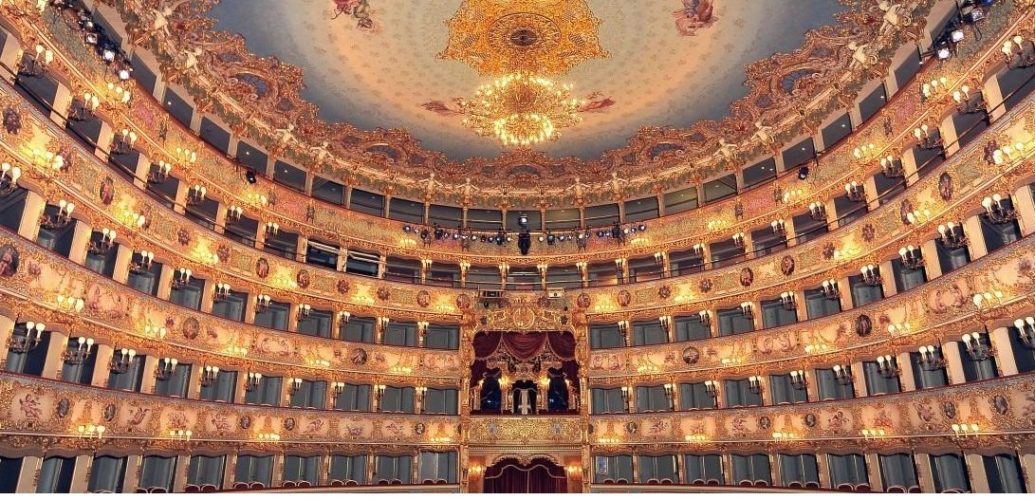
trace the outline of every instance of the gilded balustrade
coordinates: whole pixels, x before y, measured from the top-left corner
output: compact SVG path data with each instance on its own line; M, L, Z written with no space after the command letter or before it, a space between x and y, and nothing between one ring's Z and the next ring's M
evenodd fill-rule
M845 182L860 179L880 170L875 161L860 165L852 159L851 151L854 144L880 144L882 150L905 149L912 142L912 127L933 117L940 118L955 106L951 99L931 103L905 126L882 138L881 120L872 120L865 128L825 157L803 190L808 194L796 202L773 208L772 196L768 189L750 190L739 199L714 204L688 213L666 217L650 222L651 229L640 243L631 247L620 247L607 242L593 242L601 247L579 255L571 243L537 247L534 259L515 256L514 248L489 245L476 245L478 253L464 256L473 264L494 265L503 259L516 265L537 263L568 264L581 260L611 260L618 256L645 255L671 247L689 248L707 233L710 240L718 240L752 224L756 225L804 209L811 200L832 198L840 193ZM355 213L321 203L317 211L310 197L284 189L276 189L278 201L273 210L266 210L261 219L278 222L284 228L321 239L340 241L344 247L365 249L442 261L454 261L460 249L440 242L428 248L420 248L415 240L399 230L400 223ZM205 185L209 193L218 194L229 204L233 199L252 210L262 210L254 199L271 191L264 180L254 186L245 185L236 171L221 155L205 148L194 135L173 123L164 140L157 140L158 118L167 113L150 99L135 99L128 116L115 109L101 115L111 123L132 128L142 138L138 143L144 155L155 159L172 158L174 148L186 146L200 151L199 159L185 181ZM921 72L917 81L934 76L946 76L955 88L985 74L1000 61L996 42L983 46L962 44L960 56ZM918 114L919 90L910 86L903 89L881 113L885 116L905 120ZM1009 13L991 18L996 22L983 27L994 34L986 33L987 39L992 40L1009 34L1033 15L1011 8ZM60 63L54 69L78 87L87 88L91 83L103 80L97 72L91 73L84 67ZM30 38L41 37L60 44L63 51L78 43L74 38L49 38L47 33L33 31L39 27L20 25ZM63 21L49 18L48 29L55 30ZM744 209L740 219L733 216L737 203Z
M232 404L180 399L98 388L6 373L0 380L0 449L15 450L21 455L58 450L145 450L149 453L179 451L190 454L210 451L253 450L271 453L282 450L345 453L353 451L365 454L377 451L457 446L461 442L456 416L415 415L351 412ZM106 427L99 438L82 437L77 431L84 424ZM189 440L185 433L172 433L191 430ZM264 439L273 434L280 439Z

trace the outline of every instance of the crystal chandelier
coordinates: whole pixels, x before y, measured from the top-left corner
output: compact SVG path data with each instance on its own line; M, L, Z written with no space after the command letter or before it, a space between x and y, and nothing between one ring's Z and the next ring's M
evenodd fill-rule
M495 137L505 146L526 146L558 139L559 129L573 126L580 122L579 110L585 104L584 100L571 97L571 85L561 85L543 77L523 72L505 75L478 89L471 100L460 101L459 105L465 117L463 123L481 136Z

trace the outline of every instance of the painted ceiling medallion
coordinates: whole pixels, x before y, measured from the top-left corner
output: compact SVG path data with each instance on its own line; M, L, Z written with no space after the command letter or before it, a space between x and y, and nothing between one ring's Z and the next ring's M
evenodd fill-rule
M471 100L460 100L458 104L465 116L463 123L481 136L494 137L505 146L528 146L556 139L560 136L558 129L573 126L581 121L580 110L585 103L580 99L571 97L571 85L561 85L542 77L520 72L506 75L478 89Z
M495 0L465 0L452 19L448 21L449 41L445 50L438 54L439 58L466 62L483 75L497 76L520 71L549 75L564 74L585 60L611 57L599 44L598 31L601 21L592 14L585 0L515 0L503 2Z

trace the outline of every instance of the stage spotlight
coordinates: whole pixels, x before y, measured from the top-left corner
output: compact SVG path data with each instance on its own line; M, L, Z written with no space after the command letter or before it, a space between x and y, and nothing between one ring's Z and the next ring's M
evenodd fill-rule
M809 172L809 168L808 166L804 166L800 168L798 172L798 176L799 180L805 180L808 178Z
M409 225L405 225L403 228L404 232L408 233L412 232L412 226Z
M518 239L518 246L520 251L522 255L528 255L531 245L531 236L527 229L523 229L519 234Z
M246 179L249 184L254 184L257 182L257 178L256 173L253 169L248 169L245 174Z
M957 43L963 40L965 36L963 29L956 29L951 32L950 36L953 43Z
M520 227L525 228L528 226L528 217L525 213L521 213L518 218L518 223Z
M556 238L552 233L548 233L546 237L547 244L550 245L554 245L556 240Z
M638 227L639 231L643 232L644 231L646 230L646 225L644 224L640 224Z
M942 47L937 49L936 54L939 60L946 60L950 58L952 54L951 50L947 47Z

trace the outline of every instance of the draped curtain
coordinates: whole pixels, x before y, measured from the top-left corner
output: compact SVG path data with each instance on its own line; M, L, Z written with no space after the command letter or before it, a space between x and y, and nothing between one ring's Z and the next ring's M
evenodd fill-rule
M501 461L485 470L483 493L567 493L567 478L562 467L543 458L536 458L527 465L520 464L516 459L510 458Z
M544 349L548 349L562 361L562 370L571 382L573 389L577 390L579 386L578 373L578 364L575 358L575 350L576 344L574 336L567 332L535 332L531 333L509 332L486 332L476 336L474 340L475 360L472 366L471 381L472 386L477 385L487 370L486 361L502 348L519 360L528 360L540 354Z

